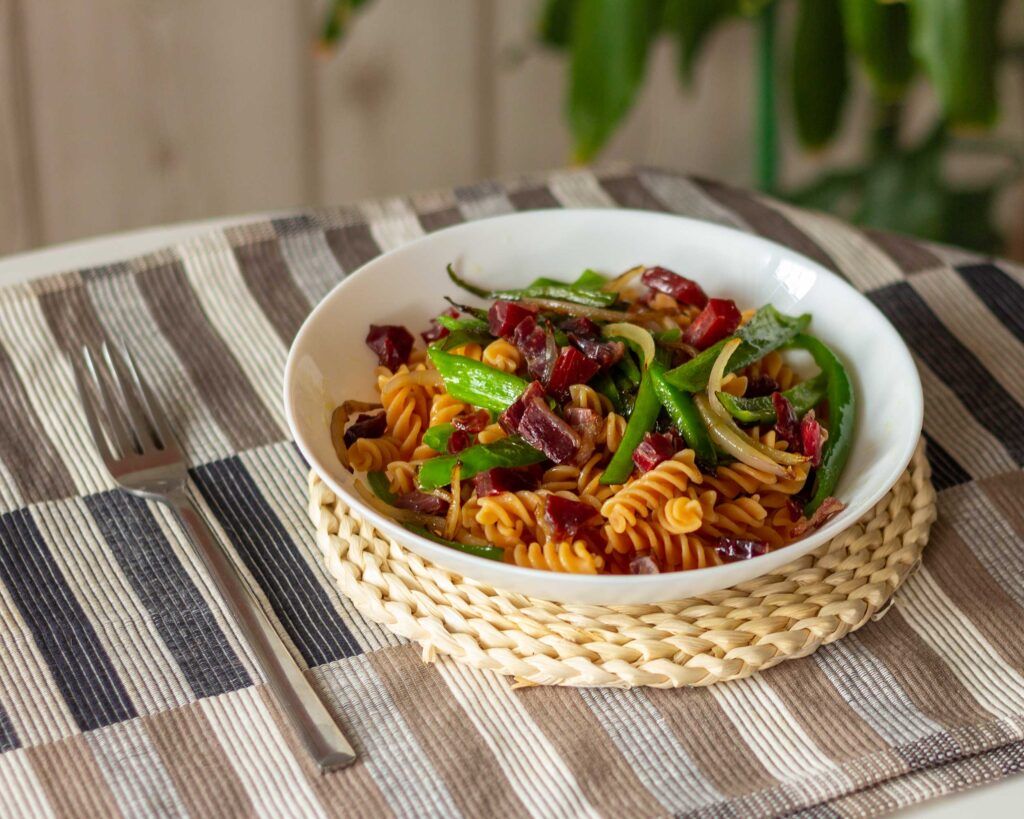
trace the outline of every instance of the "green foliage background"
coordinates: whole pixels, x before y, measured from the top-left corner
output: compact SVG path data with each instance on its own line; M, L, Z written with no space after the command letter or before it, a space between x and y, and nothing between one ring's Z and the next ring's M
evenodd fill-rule
M565 116L573 138L575 161L592 161L627 117L642 87L652 44L665 37L676 43L680 81L687 86L693 82L695 66L708 40L724 25L746 24L758 27L755 167L760 188L803 205L828 210L856 222L985 250L996 250L1001 242L990 221L994 196L1020 171L1020 147L960 137L990 128L998 116L996 71L1006 51L999 26L1003 13L1021 13L1022 6L1007 10L1008 0L544 0L536 34L542 44L567 54L568 85ZM875 102L874 124L865 135L867 159L862 165L829 170L802 190L778 190L776 77L788 77L795 133L808 151L824 148L835 138L843 118L853 70L866 72ZM899 138L904 99L913 83L922 77L933 87L942 111L931 132L917 144L906 144ZM943 159L951 152L1003 153L1012 172L968 189L950 184L943 172ZM325 43L339 40L353 12L368 0L333 0L323 34ZM782 36L774 20L783 4L795 6L795 25Z

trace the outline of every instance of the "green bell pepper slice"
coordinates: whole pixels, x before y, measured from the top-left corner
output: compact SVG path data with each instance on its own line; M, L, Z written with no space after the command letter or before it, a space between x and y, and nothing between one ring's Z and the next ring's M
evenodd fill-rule
M393 506L397 497L390 491L390 483L386 475L383 471L374 471L367 473L366 478L369 487L377 497L385 503Z
M825 499L833 495L841 473L848 459L852 446L856 407L856 403L849 375L841 361L829 347L813 336L801 333L794 338L791 346L808 351L827 380L826 397L828 404L828 437L823 446L821 461L816 469L812 498L805 507L805 514L809 517Z
M717 396L730 415L742 423L775 423L776 413L770 396L763 396L752 398L738 397L719 391ZM828 379L823 372L781 393L792 405L798 417L802 417L807 411L818 405L825 396Z
M497 546L475 546L445 539L435 534L425 527L417 524L405 523L404 527L408 530L432 541L475 556L498 561L504 561L504 549Z
M428 428L423 435L423 443L435 450L439 452L445 452L447 449L448 440L454 431L454 426L449 423L443 423Z
M520 467L542 462L546 458L543 454L517 436L511 436L488 444L476 444L456 454L435 457L424 462L417 477L417 481L421 489L428 491L450 485L452 478L452 472L456 465L460 466L460 478L469 479L480 473L496 467Z
M481 298L515 300L527 298L539 298L554 299L594 307L608 307L616 302L618 294L598 289L587 288L546 279L542 280L551 283L534 284L524 288L488 290L461 279L449 263L447 270L449 277L456 285Z
M601 477L600 483L606 485L623 483L629 476L633 469L632 455L647 433L653 429L661 410L661 403L654 389L650 369L644 372L632 411L627 422L626 428L619 446Z
M717 463L716 451L691 396L670 384L665 378L665 367L658 361L652 363L650 370L653 388L659 400L687 444L692 449L701 465L707 468L714 468Z
M451 354L434 347L429 347L428 355L444 381L447 391L458 400L496 412L502 412L521 395L528 385L524 379L463 356Z
M808 313L794 318L780 313L771 305L764 305L736 335L742 342L730 359L726 371L734 372L760 359L767 353L784 345L808 327L811 318ZM719 354L730 338L723 340L708 348L689 361L667 372L664 378L673 386L691 393L706 389L711 371Z

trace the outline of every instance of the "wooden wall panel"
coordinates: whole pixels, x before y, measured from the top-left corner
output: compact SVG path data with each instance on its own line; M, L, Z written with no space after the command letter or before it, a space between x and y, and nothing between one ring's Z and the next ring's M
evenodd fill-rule
M295 205L305 200L303 60L308 59L309 35L304 5L268 0L254 0L243 5L229 0L195 0L161 3L126 0L77 0L54 3L25 2L28 72L34 120L44 241L61 240L111 230L218 214Z
M494 58L495 64L495 164L497 173L507 175L562 166L570 160L571 142L563 113L567 78L566 58L562 54L537 45L534 40L540 1L526 0L522 2L499 2L496 10Z
M36 229L30 178L26 173L26 152L29 147L30 130L23 118L21 91L22 77L17 66L20 43L18 11L14 0L0 0L0 255L24 249L33 243Z
M490 173L485 145L489 65L489 0L376 0L358 19L338 52L316 66L318 119L321 125L317 136L324 201L343 202L371 195L400 193L473 181Z
M311 47L327 0L174 0L0 0L0 254L40 243L208 216L350 201L562 166L570 159L570 141L564 114L567 60L534 42L540 0L374 0L357 19L337 54L317 59ZM753 178L754 28L738 22L716 33L701 57L692 89L680 88L673 45L662 40L651 55L645 86L633 111L600 158L670 167L751 185ZM783 66L778 78L784 185L804 183L824 167L860 158L871 113L866 83L859 74L840 139L827 151L812 155L799 149L790 124L788 77ZM1024 131L1024 70L1015 62L1004 67L1004 115L996 134L1018 144ZM1000 220L1016 239L1015 253L1024 255L1024 184L1018 183L1001 201ZM934 115L934 97L925 89L912 98L910 131L927 130ZM785 3L780 27L784 55L793 6ZM1019 39L1024 22L1011 14L1007 39Z

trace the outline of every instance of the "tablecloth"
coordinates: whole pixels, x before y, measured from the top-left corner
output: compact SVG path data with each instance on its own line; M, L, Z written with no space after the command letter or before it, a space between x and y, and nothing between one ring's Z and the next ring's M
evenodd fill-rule
M654 169L620 168L603 171L575 170L324 210L219 231L154 254L94 269L77 270L0 292L0 814L4 816L619 816L870 815L1007 776L1024 768L1024 471L1024 271L1015 265L876 231L867 231L719 183ZM418 649L361 617L333 587L320 562L306 515L306 467L288 435L279 394L288 344L308 311L340 278L381 252L450 224L518 209L581 206L642 208L686 214L766 236L811 257L867 293L909 342L920 370L926 394L925 434L939 494L939 516L924 563L883 619L811 656L736 683L686 690L512 689L507 681L445 660L423 665ZM303 756L177 522L163 508L118 494L94 452L75 396L68 352L105 338L123 339L139 354L190 458L194 495L360 754L351 768L321 777Z

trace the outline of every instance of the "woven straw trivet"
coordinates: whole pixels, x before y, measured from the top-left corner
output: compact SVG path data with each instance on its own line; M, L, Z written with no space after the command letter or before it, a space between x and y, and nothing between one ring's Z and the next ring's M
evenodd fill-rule
M519 684L669 688L700 685L741 678L789 659L802 657L880 617L890 607L895 591L919 564L936 512L936 498L922 441L905 473L872 511L827 544L770 574L726 590L675 602L611 607L553 603L495 589L427 563L360 519L312 472L309 481L311 515L328 569L361 614L422 645L425 662L443 653L462 663L514 677Z

